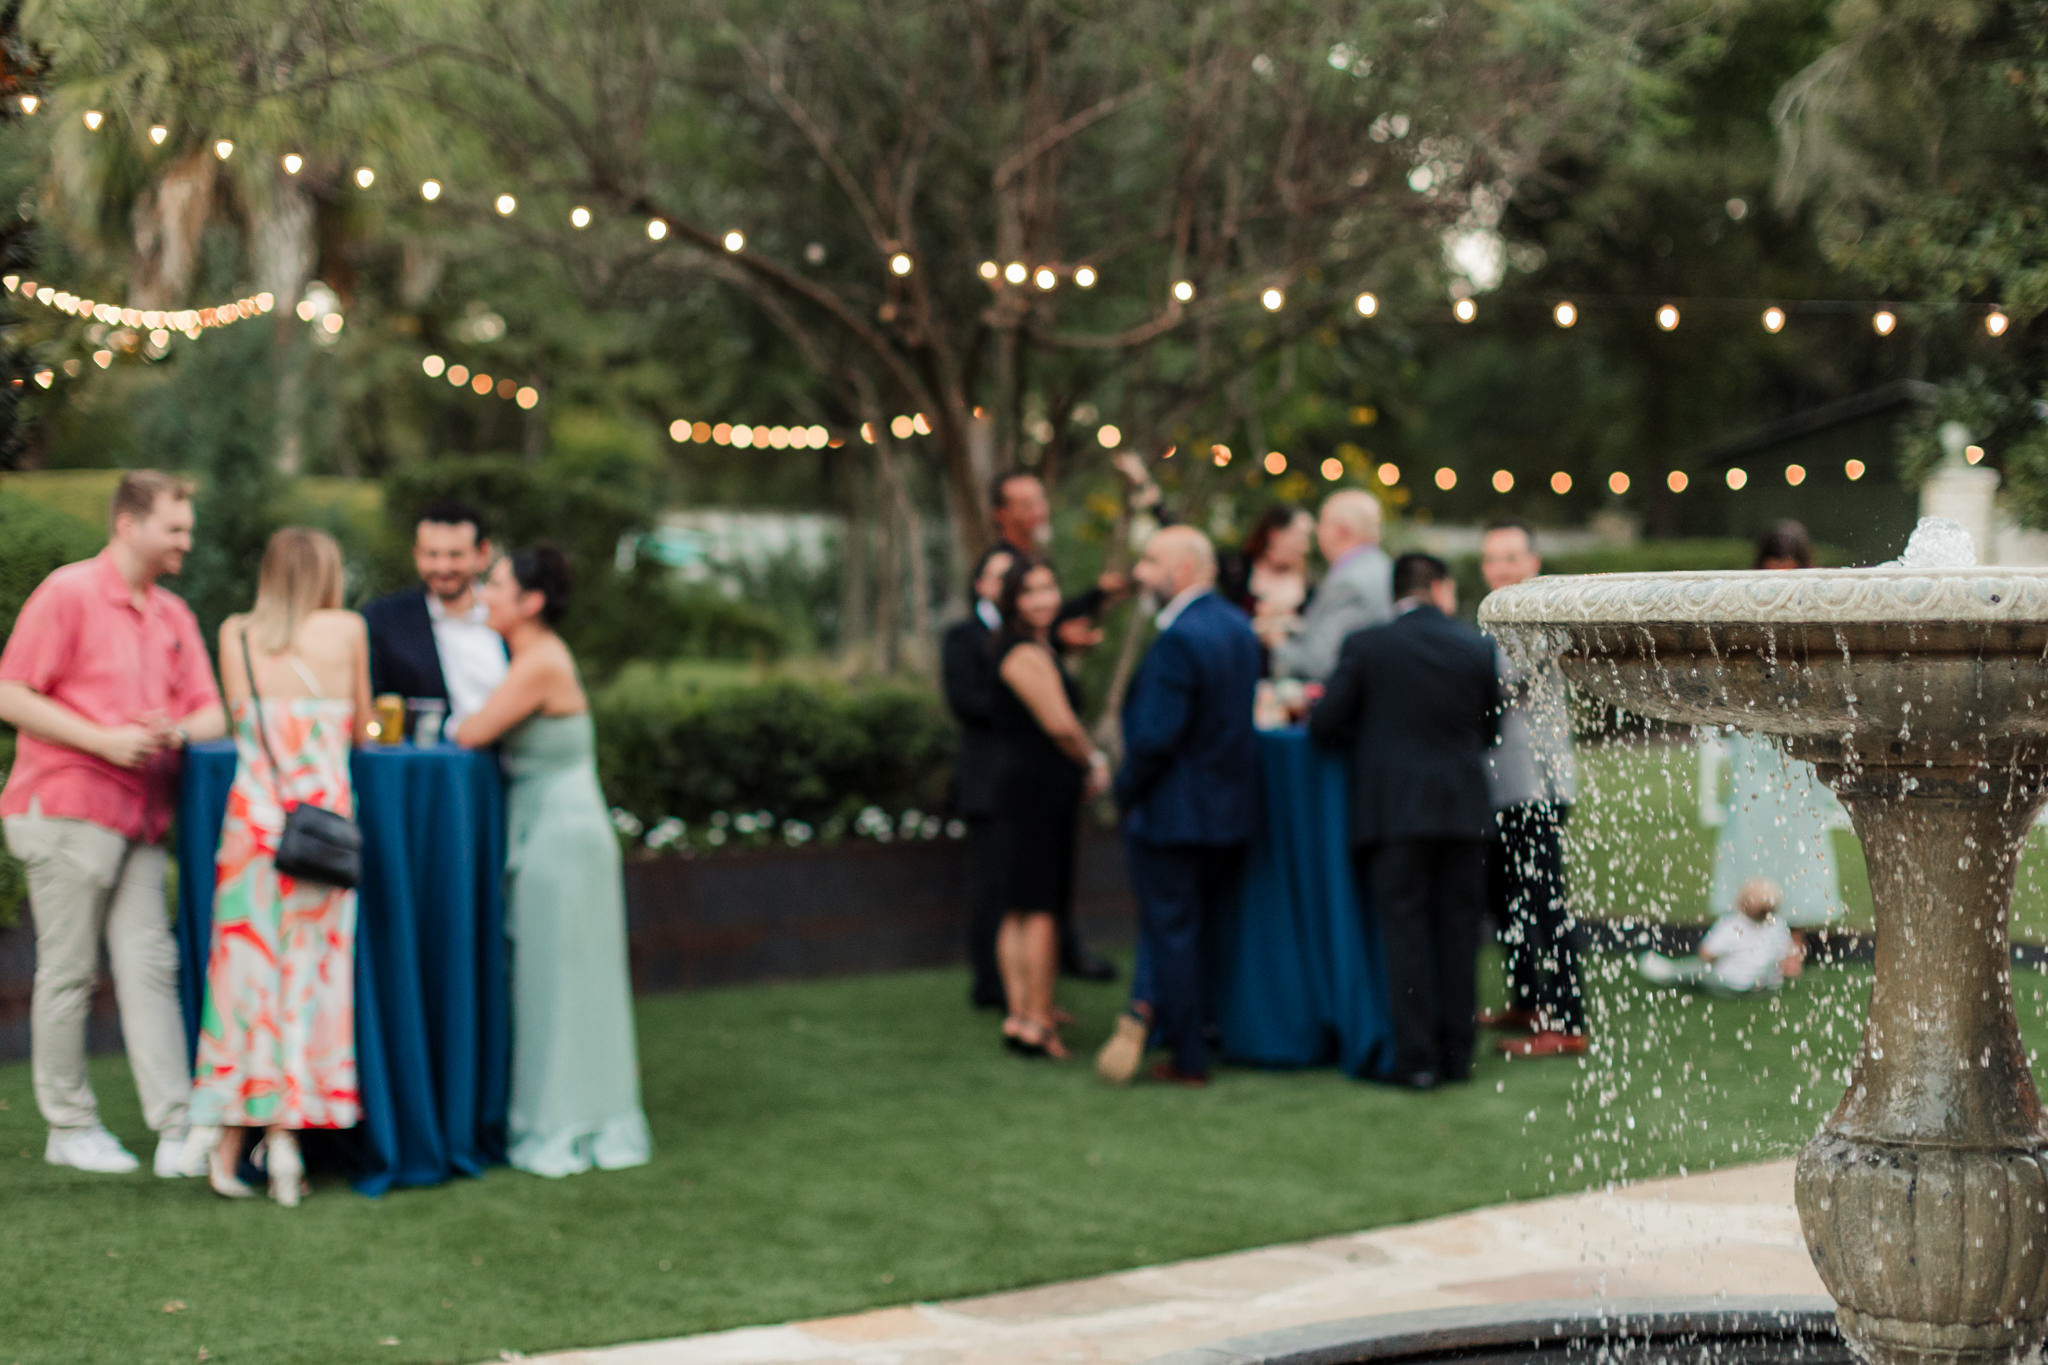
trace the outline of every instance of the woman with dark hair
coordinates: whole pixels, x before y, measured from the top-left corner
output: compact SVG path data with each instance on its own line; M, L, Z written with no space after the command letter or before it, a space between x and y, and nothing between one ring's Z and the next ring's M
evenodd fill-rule
M1308 556L1314 539L1315 519L1309 512L1286 504L1274 504L1259 517L1237 553L1226 560L1219 578L1219 592L1248 614L1262 639L1275 631L1284 632L1304 608L1312 591L1307 572Z
M1763 570L1807 569L1814 567L1815 561L1811 539L1805 527L1796 520L1782 520L1769 528L1758 541L1753 568Z
M1079 720L1080 693L1051 643L1050 634L1061 605L1060 587L1051 566L1037 556L1017 555L1004 575L996 604L1001 624L989 642L1002 686L996 688L989 714L999 747L992 820L993 900L1002 913L996 951L1007 1004L1003 1033L1006 1044L1023 1055L1065 1058L1068 1054L1058 1035L1053 998L1058 952L1054 911L1065 902L1073 872L1080 803L1107 788L1110 768Z
M490 626L505 638L511 655L508 676L478 712L461 723L454 740L468 748L499 744L508 786L506 927L513 944L513 1057L508 1129L508 1159L514 1167L547 1177L641 1165L651 1158L651 1139L641 1105L628 969L620 851L596 774L593 727L573 656L555 630L565 612L571 584L567 562L557 548L544 544L497 561L483 591Z

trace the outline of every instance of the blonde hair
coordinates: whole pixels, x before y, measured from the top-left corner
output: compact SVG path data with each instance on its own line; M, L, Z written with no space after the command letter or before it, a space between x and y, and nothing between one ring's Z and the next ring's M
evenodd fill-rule
M304 620L316 611L339 608L342 604L343 576L340 548L331 536L306 527L285 527L272 534L261 565L257 597L244 627L253 645L269 653L281 653L290 649Z
M190 502L195 492L195 485L184 477L151 469L139 469L128 472L120 481L110 501L109 514L110 528L124 514L143 520L149 517L159 500L167 498L173 501Z

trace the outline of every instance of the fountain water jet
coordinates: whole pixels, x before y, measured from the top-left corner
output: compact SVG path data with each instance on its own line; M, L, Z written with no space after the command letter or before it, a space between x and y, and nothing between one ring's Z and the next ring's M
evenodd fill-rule
M1639 715L1766 734L1811 763L1843 799L1865 849L1877 919L1876 980L1849 1092L1798 1160L1796 1194L1802 1228L1847 1342L1873 1365L2002 1362L2033 1354L2048 1329L2048 1125L2020 1044L2011 995L2008 915L2020 845L2048 794L2048 570L1930 567L1911 551L1902 564L1869 569L1538 578L1489 596L1479 619L1514 651L1553 654L1580 690Z

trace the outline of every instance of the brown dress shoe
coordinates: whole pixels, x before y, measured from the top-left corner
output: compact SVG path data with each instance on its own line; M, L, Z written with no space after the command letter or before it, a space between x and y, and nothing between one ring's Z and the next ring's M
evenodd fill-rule
M1503 1055L1523 1057L1569 1056L1583 1055L1589 1051L1589 1041L1584 1035L1570 1034L1559 1031L1544 1031L1525 1038L1512 1038L1500 1040L1495 1046Z
M1209 1078L1205 1075L1193 1075L1181 1071L1170 1062L1162 1060L1151 1069L1150 1076L1155 1081L1176 1085L1186 1088L1205 1088L1209 1083Z
M1119 1014L1113 1035L1099 1050L1095 1065L1098 1076L1106 1083L1121 1086L1130 1084L1141 1067L1150 1029L1147 1023L1130 1013Z

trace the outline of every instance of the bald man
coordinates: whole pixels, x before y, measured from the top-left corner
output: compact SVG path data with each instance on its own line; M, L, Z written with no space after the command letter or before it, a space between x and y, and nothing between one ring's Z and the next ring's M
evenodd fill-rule
M1268 639L1275 675L1322 682L1331 675L1345 639L1358 630L1383 623L1392 618L1391 563L1380 548L1381 511L1378 499L1365 490L1347 489L1331 494L1321 506L1317 523L1317 543L1329 568L1295 631L1283 635L1284 621Z
M1154 1079L1189 1086L1206 1085L1208 1072L1203 940L1238 884L1244 854L1258 823L1260 788L1252 699L1262 670L1260 646L1243 613L1214 592L1216 557L1209 540L1190 526L1161 529L1149 542L1133 574L1157 608L1159 632L1133 682L1122 713L1125 759L1113 787L1123 822L1128 865L1139 909L1142 971L1136 979L1130 1009L1098 1057L1098 1072L1114 1084L1128 1083L1141 1067L1148 1036L1155 1034L1173 1055L1152 1071Z

